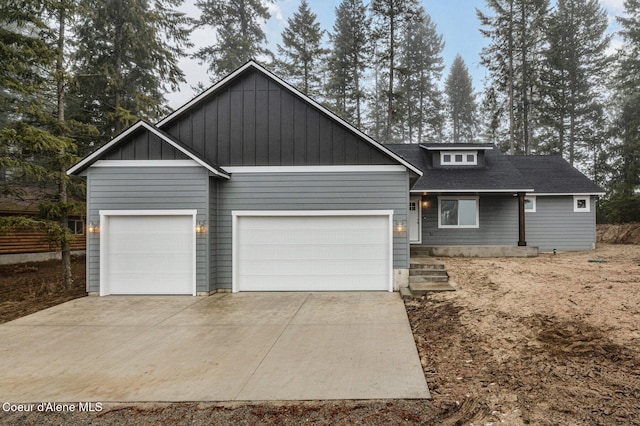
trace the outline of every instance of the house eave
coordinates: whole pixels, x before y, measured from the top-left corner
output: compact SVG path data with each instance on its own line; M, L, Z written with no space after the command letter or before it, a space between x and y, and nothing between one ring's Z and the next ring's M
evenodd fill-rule
M429 188L425 189L414 189L410 190L410 193L469 193L534 193L533 189L432 189Z

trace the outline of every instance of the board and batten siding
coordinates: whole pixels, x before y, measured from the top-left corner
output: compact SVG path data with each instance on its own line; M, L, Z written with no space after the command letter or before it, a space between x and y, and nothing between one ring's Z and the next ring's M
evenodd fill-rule
M574 212L574 201L573 196L536 196L536 212L526 212L526 234L528 246L539 246L539 250L547 252L556 249L560 251L581 251L592 250L596 240L596 197L590 196L590 212Z
M423 197L423 200L428 202L428 208L422 207L422 245L431 245L453 246L460 245L517 245L518 239L518 199L512 196L496 195L479 195L479 228L438 228L438 196ZM468 194L459 196L464 198Z
M209 220L209 178L207 170L201 167L90 167L87 176L87 222L99 222L100 218L99 214L100 210L172 210L197 209L196 220ZM100 264L100 234L88 234L87 251L87 292L99 292ZM196 291L201 292L209 291L209 262L208 243L206 235L196 235Z
M253 210L257 211L272 210L296 211L303 210L394 210L393 221L407 221L409 176L407 172L398 172L364 172L352 173L348 172L268 173L233 173L230 181L218 181L217 206L216 253L217 257L216 270L217 288L232 288L232 210ZM409 258L409 247L407 233L393 233L393 268L404 269L408 268Z
M255 70L248 70L245 74L183 113L167 124L162 126L162 130L168 133L212 163L222 166L300 166L323 165L395 165L397 162L341 124L281 85Z

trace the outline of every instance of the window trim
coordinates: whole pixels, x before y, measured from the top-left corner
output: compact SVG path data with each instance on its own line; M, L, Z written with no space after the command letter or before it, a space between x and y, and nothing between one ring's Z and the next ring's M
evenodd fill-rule
M68 222L69 222L68 226L70 230L71 230L73 235L85 235L85 221L82 219L69 219ZM70 225L72 221L74 224L73 229ZM76 232L78 231L78 223L80 232Z
M438 228L447 229L475 229L479 228L479 196L438 196ZM476 225L442 225L442 200L474 200L476 203ZM459 221L459 213L458 215L458 223Z
M478 164L478 151L440 151L440 164L443 166L465 166L474 165L474 166ZM455 155L462 155L463 161L461 162L455 162ZM474 161L472 162L468 161L467 158L468 155L474 155ZM451 161L445 161L445 155L450 155Z
M591 211L590 207L591 205L590 196L580 196L574 195L573 198L573 211L577 213L586 213ZM578 208L578 201L582 200L585 200L586 204L586 208Z
M526 201L527 199L530 200L532 204L532 208L527 210L525 202L525 213L535 213L537 210L537 205L536 196L530 196L528 195L524 197Z

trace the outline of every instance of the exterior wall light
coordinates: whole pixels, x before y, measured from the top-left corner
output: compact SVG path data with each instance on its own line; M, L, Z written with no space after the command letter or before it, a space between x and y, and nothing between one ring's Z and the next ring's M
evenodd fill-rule
M430 202L425 200L423 201L422 202L422 207L424 208L428 208L430 206Z
M394 231L397 233L402 233L406 232L406 221L394 221Z
M91 221L88 226L88 233L95 234L96 234L100 232L100 228L99 223L98 223Z
M198 220L196 226L196 233L201 234L205 233L207 229L206 226L206 222L203 220Z

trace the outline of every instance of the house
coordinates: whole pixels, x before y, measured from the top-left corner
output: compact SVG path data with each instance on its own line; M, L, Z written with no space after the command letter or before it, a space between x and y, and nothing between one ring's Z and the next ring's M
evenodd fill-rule
M506 155L488 144L416 144L410 145L385 145L390 149L419 168L424 173L410 189L409 234L410 243L431 246L485 247L490 246L531 246L543 251L593 250L596 240L596 213L595 204L598 196L605 195L603 190L559 156Z
M406 147L382 145L338 117L256 63L249 62L154 125L141 120L71 168L67 173L87 177L87 289L90 294L207 294L218 291L252 291L393 290L408 284L410 239L427 244L434 234L442 238L432 243L443 243L457 231L472 232L467 244L482 244L487 213L502 215L490 229L498 229L500 220L508 222L500 243L514 245L519 229L512 226L521 198L514 199L513 193L534 194L536 182L527 180L524 168L487 146L455 151L467 153L469 171L449 164L445 153L439 168L432 163L437 147L420 146ZM478 173L488 171L496 187L462 186L466 178L451 186L434 187L425 177L435 171L455 175L473 170ZM446 213L441 236L437 231L432 203L440 202ZM467 225L467 198L477 205L475 229ZM498 187L498 178L505 175L503 164L520 180ZM547 199L535 198L536 212L542 212ZM447 228L455 216L458 229ZM452 241L466 241L461 234ZM498 199L497 209L488 205ZM451 198L462 193L464 198Z

